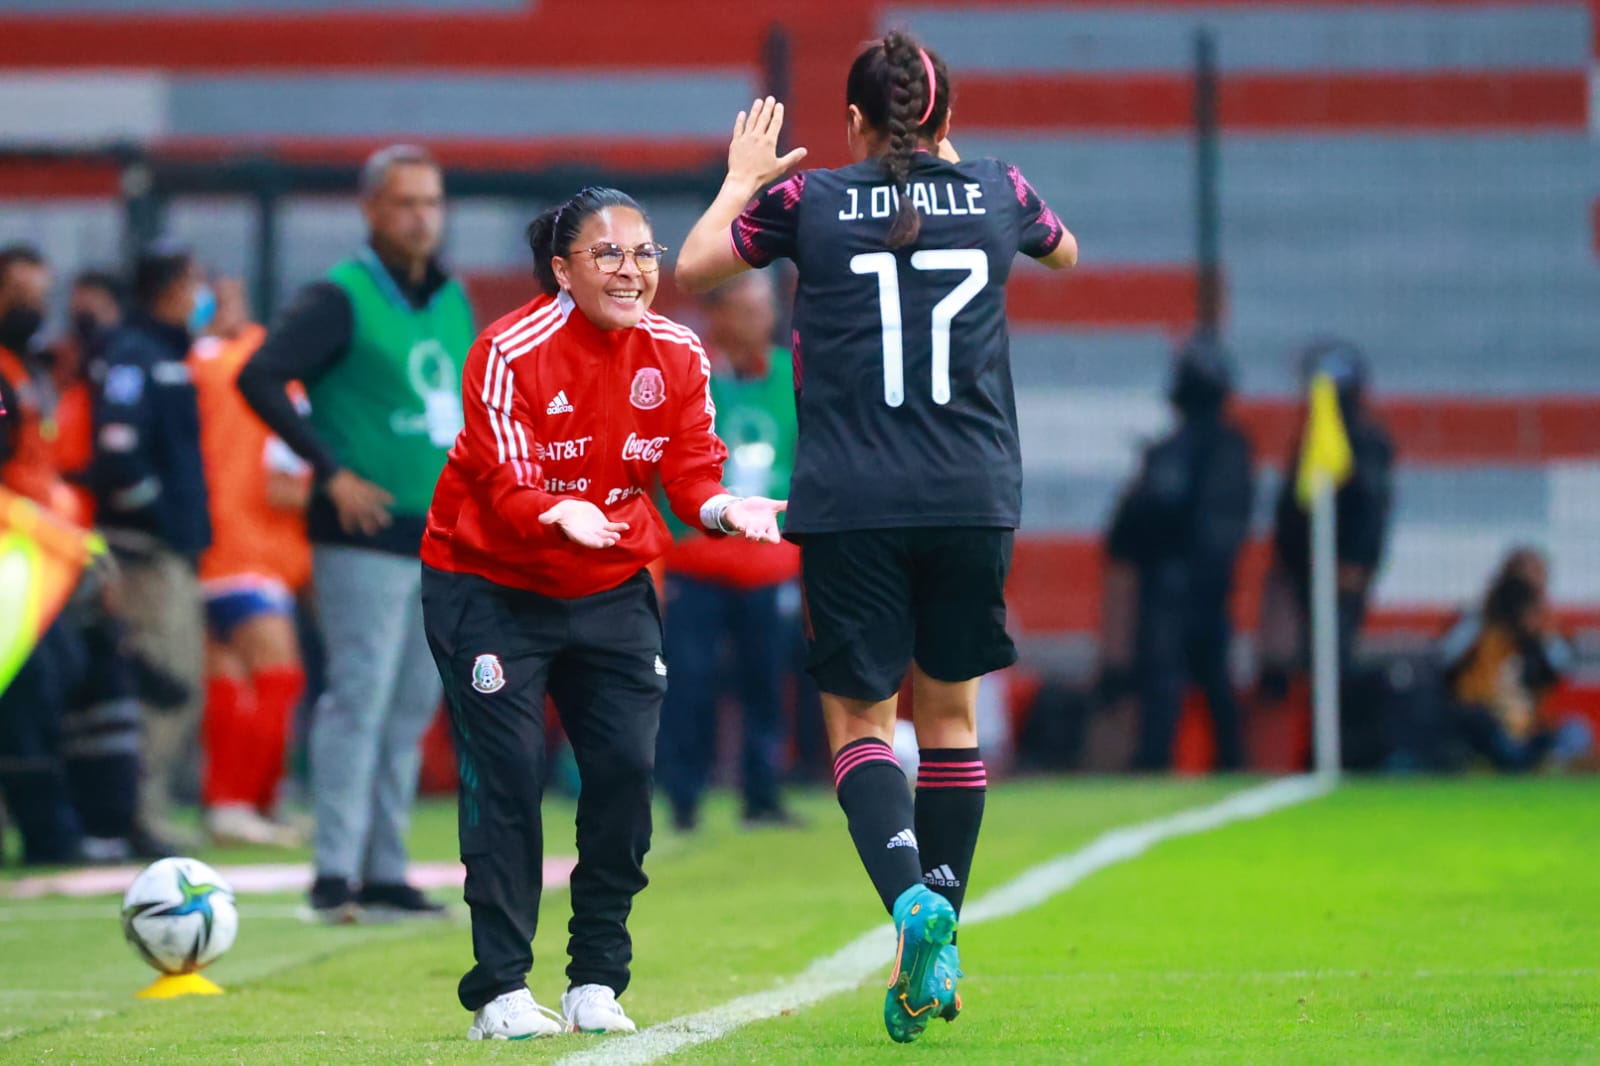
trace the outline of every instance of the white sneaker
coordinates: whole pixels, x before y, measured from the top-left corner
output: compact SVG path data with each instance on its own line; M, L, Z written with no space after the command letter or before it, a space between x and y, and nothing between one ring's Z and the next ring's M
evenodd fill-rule
M610 987L597 984L587 984L570 988L563 994L561 1002L562 1014L573 1031L589 1033L634 1032L638 1029L634 1022L627 1017L618 1003L614 992Z
M204 820L206 831L215 844L238 844L293 847L301 843L301 838L293 829L270 821L248 805L230 804L213 807L206 812Z
M555 1036L568 1030L560 1015L537 1004L528 990L525 988L503 994L476 1011L467 1035L469 1040L517 1040Z
M132 847L126 838L103 838L86 835L82 840L81 849L83 859L90 864L99 865L109 865L129 862L132 858Z

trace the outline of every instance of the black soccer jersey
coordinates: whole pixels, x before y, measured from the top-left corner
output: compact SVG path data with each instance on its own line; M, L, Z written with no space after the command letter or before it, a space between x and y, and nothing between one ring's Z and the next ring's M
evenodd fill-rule
M1063 226L1016 168L992 158L949 163L919 151L910 170L909 193L896 192L877 160L840 169L803 171L764 191L736 221L731 232L737 252L755 268L787 256L799 269L793 337L799 438L785 531L803 533L915 526L988 526L1014 528L1020 524L1021 464L1003 291L1016 252L1039 258L1052 252L1062 239ZM889 251L885 243L899 195L910 195L922 218L921 235L909 246Z

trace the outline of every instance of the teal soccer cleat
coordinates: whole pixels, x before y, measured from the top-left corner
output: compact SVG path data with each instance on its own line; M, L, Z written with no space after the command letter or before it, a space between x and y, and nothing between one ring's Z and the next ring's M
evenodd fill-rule
M938 1015L948 1022L953 1022L960 1013L963 1006L957 987L958 982L964 975L960 967L960 959L957 946L953 943L941 949L934 969L935 985L942 997L946 997L943 1008Z
M884 1011L885 1027L892 1040L903 1043L912 1042L919 1036L932 1016L941 1015L955 1002L954 980L960 970L939 967L939 963L955 934L957 923L956 914L947 899L923 885L916 885L903 892L895 902L893 913L898 939L895 966L886 994Z

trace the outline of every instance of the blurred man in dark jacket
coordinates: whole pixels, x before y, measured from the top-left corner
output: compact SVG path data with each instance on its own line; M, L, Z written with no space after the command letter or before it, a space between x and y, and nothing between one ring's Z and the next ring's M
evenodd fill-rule
M1362 351L1348 341L1332 339L1315 342L1303 352L1301 370L1307 391L1314 375L1325 372L1335 384L1340 412L1349 439L1353 461L1351 477L1338 489L1335 507L1340 677L1349 678L1357 640L1368 608L1371 589L1387 545L1393 494L1394 447L1387 431L1373 417L1367 404L1368 370ZM1301 446L1298 433L1292 446L1276 508L1274 544L1276 580L1287 587L1300 624L1279 628L1294 634L1300 647L1305 645L1304 629L1310 616L1311 535L1309 511L1301 507L1294 493ZM1262 685L1265 696L1280 698L1287 689L1287 674L1297 660L1269 653L1263 666Z
M202 695L204 632L196 561L212 540L200 444L197 400L187 361L193 334L205 328L216 305L193 253L186 248L163 241L141 255L135 266L133 310L105 343L102 380L94 400L94 454L89 478L98 503L98 520L122 570L121 599L138 653L186 686L188 698L174 711L146 714L141 802L147 828L160 829L171 799L175 772L193 752Z
M1180 420L1176 430L1146 449L1138 476L1122 497L1108 536L1108 555L1136 570L1138 588L1134 659L1140 705L1140 731L1134 767L1141 770L1168 769L1184 692L1191 679L1203 690L1214 722L1218 768L1234 770L1244 765L1238 711L1229 671L1232 629L1227 609L1236 560L1249 528L1253 493L1251 455L1248 439L1226 419L1225 406L1233 385L1228 356L1210 335L1193 337L1175 357L1170 398Z
M68 705L68 688L83 666L70 627L57 623L47 628L9 686L0 686L0 793L22 840L24 860L31 863L69 862L76 859L81 831L71 805L67 782L59 758L59 730ZM46 314L52 281L50 268L38 250L25 244L0 248L0 486L50 510L64 505L66 491L54 467L50 448L51 416L37 336Z

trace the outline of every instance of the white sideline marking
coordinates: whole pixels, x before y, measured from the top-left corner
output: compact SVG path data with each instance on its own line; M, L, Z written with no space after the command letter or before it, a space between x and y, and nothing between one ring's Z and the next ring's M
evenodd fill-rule
M38 899L58 896L87 897L123 894L144 867L135 865L71 869L56 873L26 877L10 883L0 883L0 899ZM303 892L311 886L314 876L311 865L305 862L218 865L217 871L238 895ZM419 889L461 888L466 873L459 862L411 862L406 871L406 881ZM576 864L575 858L548 855L544 860L543 875L545 888L566 884Z
M16 922L57 922L101 920L114 924L120 922L120 905L114 900L105 905L97 906L85 904L54 906L34 906L0 907L0 925ZM305 920L305 907L301 904L267 904L240 901L237 908L244 920L267 919L286 919Z
M1244 981L1282 981L1367 979L1372 978L1418 980L1465 978L1519 979L1532 978L1572 979L1600 976L1600 969L1592 968L1555 969L1533 967L1504 969L1458 968L1447 969L1389 970L1318 969L1273 971L1210 971L1202 970L1180 971L1076 971L1068 973L1033 972L1030 977L1045 977L1056 980L1099 981L1160 981L1187 982L1201 980ZM989 974L987 981L993 983L998 979Z
M558 1060L556 1066L646 1066L683 1049L720 1038L745 1025L799 1010L852 988L885 967L893 939L892 924L870 930L832 955L813 961L801 975L765 991L743 996L704 1011L672 1019L625 1037L614 1037ZM961 927L1014 915L1040 905L1098 871L1139 856L1159 841L1200 833L1239 821L1256 818L1321 796L1331 789L1331 781L1313 777L1295 777L1240 791L1216 803L1104 833L1087 846L1031 869L963 909Z

